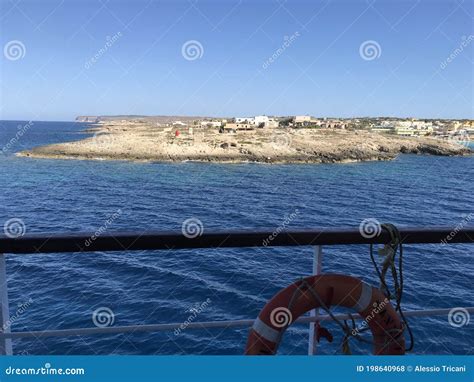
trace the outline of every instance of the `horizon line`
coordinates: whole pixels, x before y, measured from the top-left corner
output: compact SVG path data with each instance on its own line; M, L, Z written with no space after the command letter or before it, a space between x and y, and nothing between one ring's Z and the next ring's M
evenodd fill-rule
M187 115L168 115L162 114L152 115L130 114L104 115L82 114L69 120L55 119L0 119L1 122L20 122L24 121L35 122L65 122L88 123L92 123L85 121L77 121L77 118L82 117L112 118L117 117L151 118L158 117L181 117L201 119L206 118L222 119L231 118L237 118L234 116L209 116ZM394 116L355 116L351 117L331 116L314 116L310 114L273 115L261 114L257 114L259 115L271 117L279 117L308 116L318 119L374 119L405 119L428 120L442 120L446 121L453 120L462 120L473 121L474 119L462 117L451 118L441 117L437 118L433 117L416 117L412 116L408 117ZM249 114L247 115L250 117L253 115Z

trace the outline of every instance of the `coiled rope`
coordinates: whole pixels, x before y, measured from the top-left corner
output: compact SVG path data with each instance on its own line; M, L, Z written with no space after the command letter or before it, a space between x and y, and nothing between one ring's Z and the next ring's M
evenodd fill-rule
M391 239L389 243L385 244L383 248L378 251L380 255L384 257L382 264L382 270L380 270L373 253L373 244L370 244L370 257L380 281L380 288L383 288L385 296L391 301L393 294L395 297L395 309L399 314L402 320L404 328L406 328L410 339L410 345L405 351L411 351L414 346L414 339L412 331L404 314L401 305L403 294L404 281L403 276L403 247L400 233L398 229L395 225L386 223L387 224L381 224L381 228L386 230L389 232ZM386 275L389 269L390 269L392 275L394 288L394 293L391 292L386 281ZM397 251L399 251L398 262L398 270L396 264L396 259Z
M401 235L398 229L394 224L381 224L381 228L389 232L391 239L389 243L385 244L383 248L379 250L379 254L384 258L382 264L382 270L380 270L373 253L373 244L370 244L370 257L375 270L380 281L380 288L383 289L385 295L390 301L395 295L395 309L401 317L403 326L409 334L410 345L405 351L411 351L414 346L414 338L410 327L401 307L404 283L403 274L403 249ZM336 318L327 305L310 284L301 278L293 295L287 307L291 310L299 293L304 294L307 290L321 307L344 332L344 337L342 343L342 352L345 354L351 354L349 342L350 338L356 338L359 342L370 343L372 342L362 337L359 333L370 329L367 327L356 330L356 325L353 316L349 314L351 321L351 328L346 320L342 321ZM394 287L394 293L392 293L386 282L386 276L389 269L392 275ZM398 269L395 261L397 253L399 250L398 265Z

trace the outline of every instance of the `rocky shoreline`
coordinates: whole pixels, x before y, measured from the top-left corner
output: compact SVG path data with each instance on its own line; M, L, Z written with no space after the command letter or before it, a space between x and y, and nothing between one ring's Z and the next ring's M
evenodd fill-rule
M469 149L456 143L427 137L410 138L376 133L364 130L351 131L328 129L256 129L249 131L240 131L219 133L218 129L189 127L183 128L165 128L144 124L119 124L112 122L103 122L98 126L89 130L94 136L79 141L48 145L21 152L16 155L35 158L145 161L170 162L194 161L207 162L232 163L254 162L267 163L340 163L366 161L391 160L401 153L437 155L441 156L464 155L473 154Z

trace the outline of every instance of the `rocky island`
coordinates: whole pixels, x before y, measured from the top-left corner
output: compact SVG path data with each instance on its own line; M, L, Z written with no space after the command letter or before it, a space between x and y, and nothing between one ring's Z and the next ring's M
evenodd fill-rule
M401 153L425 154L446 156L453 155L467 155L472 152L466 147L451 141L426 136L408 137L381 133L363 129L341 129L324 127L266 126L253 124L232 122L218 126L211 123L201 123L189 118L182 121L143 119L92 119L88 116L88 121L93 120L94 125L87 125L87 131L91 136L82 140L39 147L18 153L17 155L38 158L82 159L95 160L168 161L241 162L286 163L327 163L384 160L391 160Z

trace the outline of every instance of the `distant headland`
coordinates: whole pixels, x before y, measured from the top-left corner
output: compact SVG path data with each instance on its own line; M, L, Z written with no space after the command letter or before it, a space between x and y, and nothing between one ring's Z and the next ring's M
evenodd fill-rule
M474 120L431 120L388 118L354 118L350 119L316 118L307 115L278 117L274 116L233 117L223 118L179 116L154 116L124 115L120 116L78 116L75 121L88 123L86 129L92 136L79 141L62 143L39 147L18 153L18 155L39 158L88 159L146 161L252 162L277 163L334 163L393 159L401 153L440 155L468 155L472 153L467 144L474 133Z

